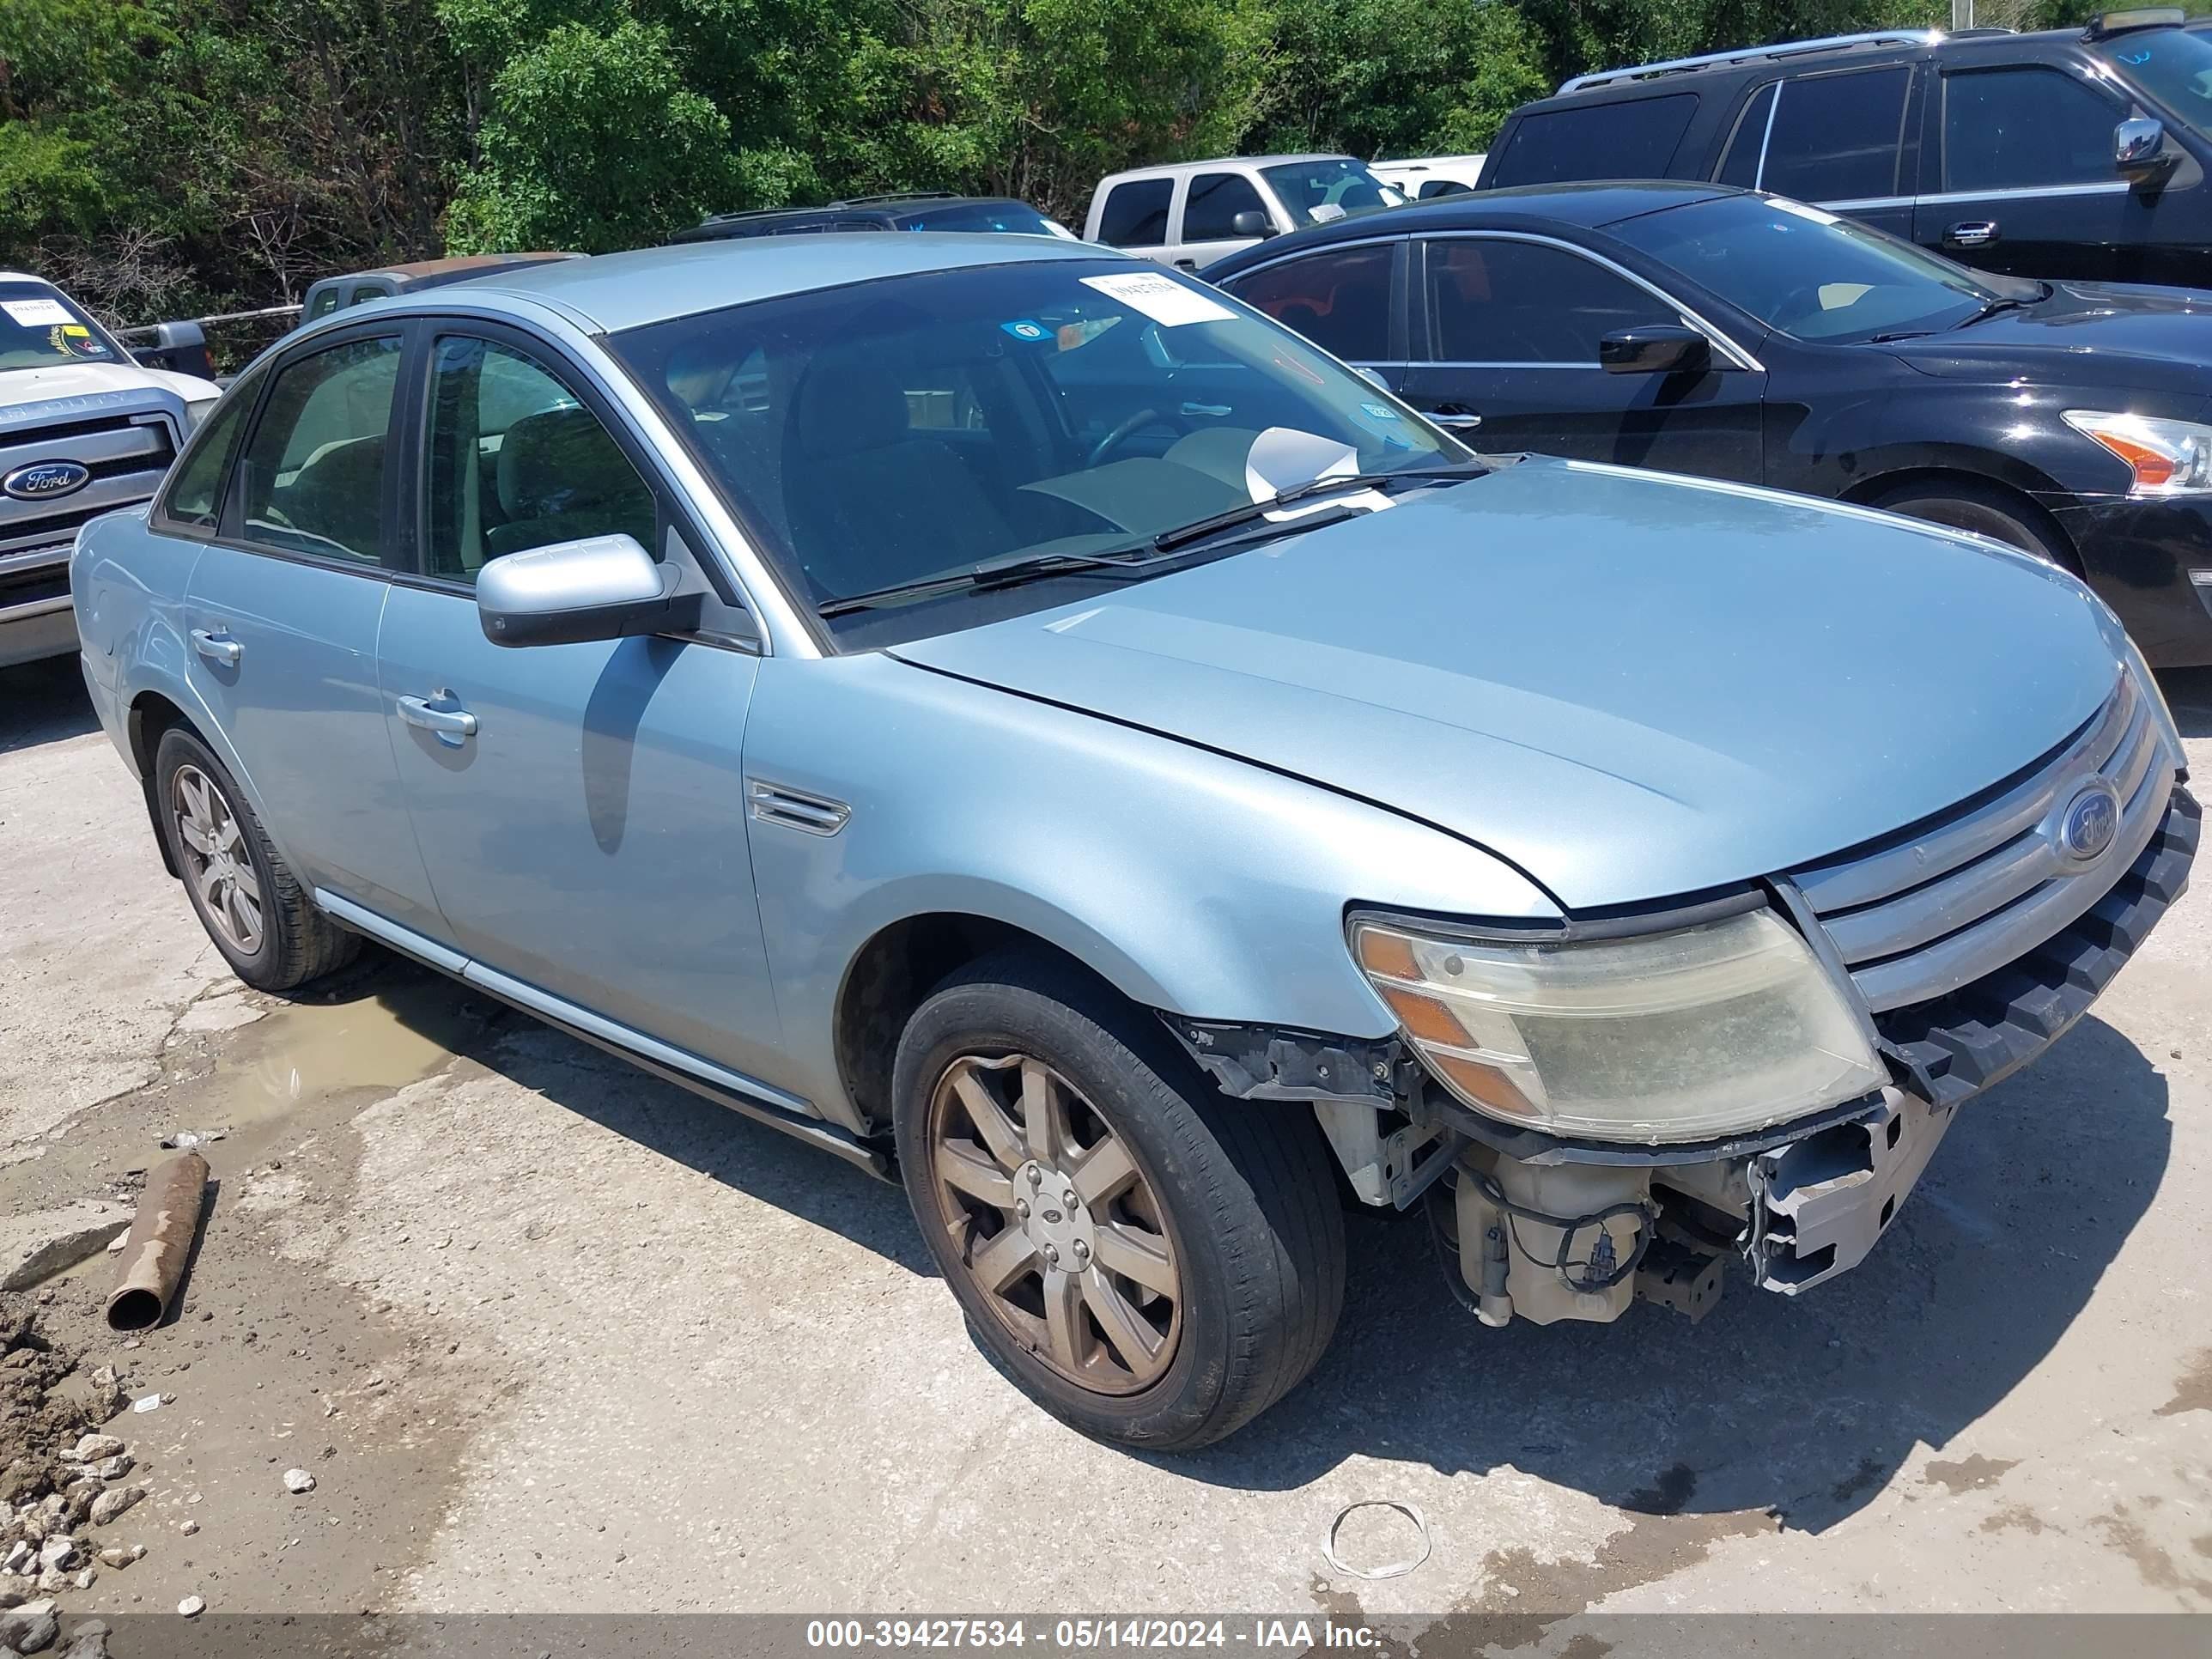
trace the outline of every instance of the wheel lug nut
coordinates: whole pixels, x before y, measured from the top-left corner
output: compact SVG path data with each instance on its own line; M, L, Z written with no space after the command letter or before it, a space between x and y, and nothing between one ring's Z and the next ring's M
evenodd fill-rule
M1031 1212L1030 1205L1026 1200L1018 1201L1016 1207L1018 1216L1024 1220L1028 1220Z
M1028 1171L1029 1184L1034 1188L1041 1188L1042 1178L1042 1170L1033 1164Z
M1090 1248L1086 1243L1079 1239L1073 1243L1073 1249L1075 1255L1079 1261L1087 1260L1090 1255Z
M1060 1257L1056 1246L1047 1244L1044 1253L1047 1263L1056 1266Z
M1079 1195L1071 1188L1064 1195L1064 1202L1070 1211L1081 1207Z

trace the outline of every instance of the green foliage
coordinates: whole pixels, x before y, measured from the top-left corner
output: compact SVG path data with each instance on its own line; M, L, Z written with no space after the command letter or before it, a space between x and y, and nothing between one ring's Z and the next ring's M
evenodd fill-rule
M1015 195L1079 223L1099 175L1140 162L1262 149L1340 150L1371 158L1483 149L1512 107L1590 67L1872 26L1948 21L1949 0L0 0L0 262L46 270L122 320L294 298L318 275L441 252L537 246L609 249L657 240L710 212L906 188ZM2022 27L2081 22L2096 0L1983 0Z

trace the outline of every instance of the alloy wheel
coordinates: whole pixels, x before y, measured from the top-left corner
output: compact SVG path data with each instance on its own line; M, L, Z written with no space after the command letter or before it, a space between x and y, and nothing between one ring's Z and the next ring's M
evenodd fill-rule
M210 927L242 955L251 957L259 951L264 935L263 896L237 816L220 787L198 768L189 763L178 767L172 781L172 811L187 879Z
M1156 1197L1126 1145L1083 1095L1046 1062L1030 1054L963 1055L946 1066L932 1093L927 1134L937 1208L960 1261L994 1316L1042 1363L1080 1388L1110 1395L1137 1393L1164 1375L1176 1352L1183 1296L1176 1255Z

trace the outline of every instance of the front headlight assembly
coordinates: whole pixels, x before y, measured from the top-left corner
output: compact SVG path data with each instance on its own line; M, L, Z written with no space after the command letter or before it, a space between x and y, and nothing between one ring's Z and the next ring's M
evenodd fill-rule
M2063 420L2129 465L2134 477L2129 494L2143 498L2212 493L2212 427L2190 422L2116 412L2070 410L2063 411Z
M1350 934L1358 962L1430 1073L1469 1106L1492 1118L1564 1138L1649 1143L1699 1141L1758 1130L1869 1094L1888 1080L1857 1019L1800 934L1763 908L1654 934L1580 942L1527 942L1458 936L1423 923L1356 916Z

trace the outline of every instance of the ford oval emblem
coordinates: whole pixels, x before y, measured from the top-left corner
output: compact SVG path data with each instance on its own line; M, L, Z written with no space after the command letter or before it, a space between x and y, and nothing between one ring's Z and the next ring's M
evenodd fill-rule
M2100 780L2085 787L2070 801L2058 823L2058 839L2064 852L2073 860L2085 863L2098 858L2112 844L2119 824L2119 801L2112 786Z
M70 459L37 461L15 469L0 478L0 491L18 501L36 501L66 496L87 486L92 475L87 466Z

